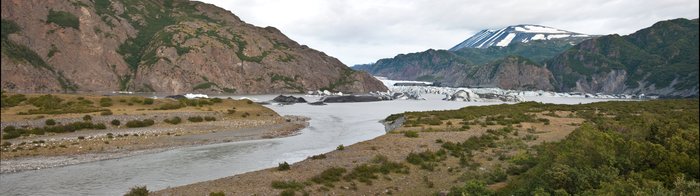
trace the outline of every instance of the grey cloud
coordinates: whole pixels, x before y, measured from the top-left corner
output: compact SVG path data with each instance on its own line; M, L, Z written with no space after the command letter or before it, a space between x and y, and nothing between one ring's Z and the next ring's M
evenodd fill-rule
M400 53L417 52L431 48L440 49L449 48L467 38L477 31L488 28L492 29L517 24L538 24L587 34L628 34L651 25L658 21L682 17L691 18L698 18L698 0L600 0L578 1L554 0L503 0L499 1L487 0L436 0L299 0L295 1L281 0L202 0L232 11L244 21L259 26L275 26L292 39L336 57L348 65L373 62L381 58L392 57Z

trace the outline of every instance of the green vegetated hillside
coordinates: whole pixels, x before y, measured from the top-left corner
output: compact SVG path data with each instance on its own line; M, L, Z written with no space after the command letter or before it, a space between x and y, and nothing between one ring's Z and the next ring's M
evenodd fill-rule
M476 67L486 66L501 59L519 56L532 61L523 65L527 67L545 67L547 71L541 72L536 78L549 78L546 86L552 86L552 90L616 94L620 93L641 94L650 94L666 96L698 96L698 20L676 19L656 23L652 26L626 36L612 35L598 37L583 41L573 42L560 40L538 41L512 44L506 47L492 47L484 49L466 48L457 51L435 50L401 55L387 59L382 59L373 64L357 65L355 69L368 71L372 74L387 77L391 79L432 81L448 86L493 86L510 89L530 89L522 85L503 85L486 76L473 74ZM533 73L514 73L509 75L520 75Z
M648 28L643 29L627 36L609 35L585 41L575 46L551 60L548 65L558 82L558 89L565 91L578 90L589 92L614 92L658 94L676 96L698 96L698 70L700 65L698 58L699 47L698 30L698 20L676 19L667 21L661 21Z
M48 92L69 91L103 91L126 90L132 91L257 93L294 92L323 89L348 92L361 92L385 90L384 86L377 80L365 73L353 71L336 59L292 40L273 27L260 28L246 23L230 12L210 4L185 0L124 0L2 1L2 89L9 91Z
M700 158L698 100L667 100L636 102L605 102L577 105L558 105L529 102L510 105L480 106L468 107L457 110L426 112L409 112L390 116L385 120L390 122L400 118L405 118L404 127L419 127L429 125L439 125L449 121L448 129L429 129L424 131L434 132L462 130L471 131L470 126L502 125L502 129L490 130L480 136L474 136L462 142L441 142L442 150L409 154L406 161L439 171L443 167L455 169L461 167L450 165L452 159L459 159L459 165L473 169L462 170L462 184L454 187L449 191L449 195L693 195L700 194ZM535 117L536 113L558 118L583 118L582 124L562 140L555 142L546 142L531 146L525 145L521 141L537 140L538 130L527 130L530 134L524 135L519 130L523 122L543 122L549 126L549 120ZM498 159L495 164L481 165L477 158L494 151ZM461 125L450 129L450 124L462 121ZM569 113L564 117L558 115Z

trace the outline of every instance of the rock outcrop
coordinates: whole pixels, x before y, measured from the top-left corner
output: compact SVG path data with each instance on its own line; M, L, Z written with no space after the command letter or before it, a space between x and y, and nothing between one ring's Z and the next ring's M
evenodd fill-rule
M273 101L284 104L304 103L308 103L307 102L304 98L300 97L289 96L279 95L273 99Z
M228 11L212 5L195 1L177 0L75 0L68 1L24 0L2 0L2 89L10 91L32 92L89 91L149 91L175 93L193 92L208 93L219 92L249 94L303 92L320 89L355 93L386 90L385 86L369 74L352 70L334 58L291 40L274 27L261 28L246 23Z

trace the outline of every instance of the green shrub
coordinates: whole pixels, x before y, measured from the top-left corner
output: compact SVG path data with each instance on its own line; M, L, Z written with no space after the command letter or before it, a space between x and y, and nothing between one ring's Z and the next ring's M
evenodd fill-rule
M45 125L50 126L56 125L56 121L53 119L48 119L45 121Z
M338 150L344 150L345 149L344 145L340 144L342 145L340 145L335 149Z
M0 101L0 107L4 108L7 107L13 107L18 105L23 102L27 100L27 98L22 94L17 94L9 96L2 95L2 97Z
M409 172L408 167L404 165L405 164L388 161L388 157L380 155L376 155L369 163L362 164L354 168L350 173L343 177L346 181L357 180L364 183L368 185L372 185L372 180L378 178L377 174L383 174L385 175L391 173L401 173L406 174Z
M179 117L176 116L168 119L165 119L164 122L171 124L177 124L181 123L182 119Z
M49 94L45 95L42 95L38 97L28 98L27 102L34 106L39 108L43 108L52 109L60 107L62 105L63 99L60 98L56 96Z
M146 105L152 105L154 103L154 99L150 98L146 98L143 100L143 104Z
M282 163L279 163L277 169L279 171L283 171L290 170L290 166L286 161Z
M272 181L271 186L276 189L284 189L299 190L303 189L306 185L303 183L292 180L290 181Z
M114 118L111 122L112 125L115 126L119 126L121 123L119 120L115 119Z
M84 115L82 119L85 121L91 121L92 120L92 116L90 115L85 115L85 117Z
M194 117L190 117L189 116L188 121L193 122L202 122L204 119L200 116L192 116Z
M104 110L106 111L102 111L100 114L100 115L105 116L112 115L113 114L111 110Z
M53 23L58 25L64 28L69 28L67 27L73 28L79 31L79 27L80 23L78 17L69 12L63 11L55 11L51 9L48 14L46 22L49 23Z
M464 186L460 187L454 187L450 190L449 194L450 196L473 195L486 196L490 195L494 195L494 193L486 187L485 183L475 180L471 180L467 182L466 182Z
M205 116L204 119L206 121L216 121L216 118L211 116Z
M291 189L285 189L287 190L283 190L280 194L280 196L292 196L296 195L295 190Z
M1 29L1 36L2 40L5 40L9 35L10 34L16 33L21 31L21 28L15 22L10 20L3 19L2 18L0 27Z
M225 196L225 193L222 191L218 191L220 192L210 192L209 196Z
M111 102L100 102L100 106L103 107L109 107L113 105L113 103Z
M324 154L320 154L318 155L314 155L309 158L315 160L321 159L325 159L326 157L326 155Z
M406 137L413 138L417 138L419 136L417 132L413 131L406 131L405 133L404 131L404 136Z
M32 128L17 128L13 126L7 126L3 131L3 136L2 134L3 139L9 139L16 138L22 136L26 136L31 134L38 135L42 135L46 132L59 133L73 132L84 129L106 129L106 127L103 123L94 124L90 122L75 122L67 124L51 126Z
M146 186L134 186L136 187L132 187L129 192L128 192L123 196L147 196L149 195L149 191L147 190Z
M187 106L181 103L166 103L161 105L155 110L171 110L178 109Z
M345 168L337 167L332 167L323 171L322 173L311 178L311 181L318 184L323 184L324 186L333 187L333 183L340 181L343 174L347 171Z
M127 126L125 127L132 128L145 127L152 126L154 123L155 122L151 119L147 119L143 120L136 120L128 121L125 125Z

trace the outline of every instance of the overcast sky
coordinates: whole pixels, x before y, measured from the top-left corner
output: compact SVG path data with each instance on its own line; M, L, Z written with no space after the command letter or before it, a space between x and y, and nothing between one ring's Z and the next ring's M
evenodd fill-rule
M200 0L229 10L246 22L260 27L271 26L276 27L293 40L337 58L347 65L370 63L382 58L394 57L398 54L423 51L429 49L448 49L483 29L494 29L517 24L537 24L587 34L629 34L651 25L657 21L678 18L697 18L699 10L698 0L592 0L580 1L558 0L372 0Z

